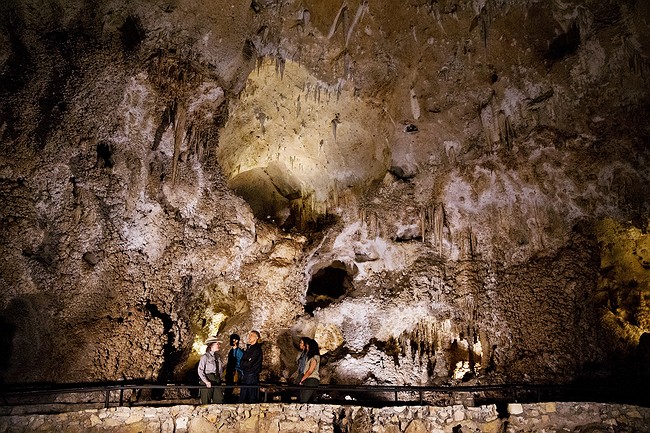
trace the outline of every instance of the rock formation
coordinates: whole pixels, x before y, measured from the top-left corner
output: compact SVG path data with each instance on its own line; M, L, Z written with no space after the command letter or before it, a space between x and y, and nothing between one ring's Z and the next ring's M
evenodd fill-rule
M649 142L650 88L650 3L638 0L575 0L544 2L532 0L345 0L337 3L312 0L172 0L156 1L9 0L0 4L0 254L0 380L4 382L77 382L128 379L190 381L206 336L259 329L265 342L265 380L279 380L293 371L298 337L316 337L323 349L322 379L332 383L412 384L528 382L561 383L596 377L643 378L650 328Z

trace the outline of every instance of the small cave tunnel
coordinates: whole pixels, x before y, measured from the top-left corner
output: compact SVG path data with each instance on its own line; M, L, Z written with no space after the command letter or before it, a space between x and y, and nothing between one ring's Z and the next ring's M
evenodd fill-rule
M313 274L310 281L306 295L305 311L311 315L318 308L324 308L343 297L353 288L352 277L349 273L344 263L336 261L329 265L320 269Z

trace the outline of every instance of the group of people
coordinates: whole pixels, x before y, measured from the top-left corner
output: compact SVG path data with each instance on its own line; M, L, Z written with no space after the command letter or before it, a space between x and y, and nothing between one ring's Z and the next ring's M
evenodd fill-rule
M198 369L198 375L205 388L200 388L200 398L201 404L234 402L233 397L234 385L238 383L240 390L238 402L243 403L259 403L259 376L262 369L262 363L263 357L259 331L252 330L247 335L248 345L245 351L239 347L240 337L236 334L230 334L230 347L225 368L218 354L221 348L221 341L216 337L211 337L206 340L206 349L199 362ZM317 342L309 337L301 337L299 344L300 352L297 358L297 370L293 376L297 383L307 388L299 392L299 401L304 403L312 401L315 396L315 390L309 388L318 386L320 382L319 370L320 366L320 350ZM222 384L221 377L224 377L225 389L218 385Z
M218 354L221 347L221 341L215 337L211 337L206 340L206 349L199 362L198 369L198 375L205 388L200 388L200 398L201 404L233 402L233 384L248 385L240 388L239 403L255 403L259 401L259 388L254 385L259 385L259 375L262 369L262 361L263 357L260 340L260 335L258 331L253 330L248 333L248 348L244 351L239 346L240 337L236 334L230 335L230 348L224 374L224 367ZM222 376L225 380L225 385L230 385L223 390L220 386Z

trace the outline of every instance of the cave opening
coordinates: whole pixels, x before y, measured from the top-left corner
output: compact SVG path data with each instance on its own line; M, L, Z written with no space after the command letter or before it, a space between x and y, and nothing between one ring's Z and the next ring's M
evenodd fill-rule
M96 148L98 160L102 162L104 167L108 168L112 168L114 164L112 147L111 144L105 141L103 141L98 143Z
M556 61L572 54L577 50L580 44L580 30L576 23L574 22L569 30L565 33L559 35L552 41L546 54L546 58L552 61Z
M126 52L130 52L135 50L145 38L145 31L142 25L140 18L136 16L130 15L126 19L123 25L119 29L121 34L120 37L123 47Z
M353 286L352 282L352 278L347 271L345 265L340 262L336 262L315 272L310 280L306 296L305 311L311 315L318 308L324 308L346 295Z

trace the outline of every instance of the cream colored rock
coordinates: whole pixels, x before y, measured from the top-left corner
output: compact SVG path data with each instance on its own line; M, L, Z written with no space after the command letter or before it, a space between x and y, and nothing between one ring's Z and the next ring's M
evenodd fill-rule
M210 433L218 433L219 429L215 425L215 424L202 417L193 417L189 422L187 428L187 433L203 433L201 432Z
M425 433L429 431L426 424L421 420L419 419L413 419L408 425L404 431L406 432L404 433Z
M519 415L523 413L524 412L522 404L516 403L509 403L507 407L509 415L510 414L515 415Z
M344 340L341 330L335 325L331 324L322 324L318 323L315 330L314 339L318 342L321 354L324 354L337 349L343 344Z
M499 420L491 420L481 426L481 432L484 433L498 433L502 431L503 431L503 423Z

